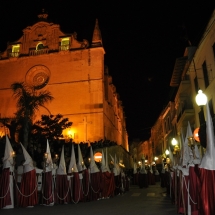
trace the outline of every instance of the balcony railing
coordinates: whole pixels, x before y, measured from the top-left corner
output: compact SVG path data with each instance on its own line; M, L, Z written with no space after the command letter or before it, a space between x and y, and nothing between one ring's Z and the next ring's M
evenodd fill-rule
M17 52L13 52L9 53L9 56L12 57L19 57L19 54L21 53Z
M30 50L29 55L32 56L40 55L44 54L48 54L49 50L50 49L41 49L39 50Z
M63 45L59 46L59 51L64 51L69 50L69 44L67 45Z

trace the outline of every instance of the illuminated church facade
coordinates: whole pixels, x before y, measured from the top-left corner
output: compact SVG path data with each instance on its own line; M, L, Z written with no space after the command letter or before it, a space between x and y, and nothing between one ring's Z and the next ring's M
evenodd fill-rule
M35 24L24 29L22 37L17 41L8 43L6 51L0 53L0 99L1 103L0 108L0 117L13 117L16 110L16 103L10 85L16 82L23 82L31 86L34 86L37 91L46 90L50 92L54 98L52 102L48 103L37 112L37 120L42 114L51 115L61 114L73 123L71 128L64 131L64 136L72 138L74 142L92 142L106 139L113 141L122 146L128 151L128 135L126 129L125 115L122 104L116 91L116 87L112 84L112 78L108 73L108 69L104 65L104 58L105 52L102 43L101 34L97 19L96 21L91 44L86 40L78 41L76 33L70 34L66 34L61 31L59 25L48 22L46 12L38 15L39 21Z

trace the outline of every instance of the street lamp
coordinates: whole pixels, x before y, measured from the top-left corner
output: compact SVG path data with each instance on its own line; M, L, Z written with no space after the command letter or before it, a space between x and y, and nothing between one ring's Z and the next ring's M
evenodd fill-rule
M200 88L198 91L198 94L197 94L195 99L198 106L202 107L201 108L205 105L206 105L207 101L207 97Z
M199 115L200 123L201 124L205 123L204 122L204 117L203 106L206 105L207 101L207 97L203 92L201 89L199 89L198 94L197 94L195 99L197 104L200 108L201 110Z
M169 151L170 150L166 149L165 154L168 155L169 155Z
M178 142L174 137L171 142L174 148L173 154L175 154L180 151L179 144L178 146Z
M201 145L204 147L206 147L206 138L204 138L204 135L206 131L206 127L204 115L203 106L206 105L207 101L207 97L203 92L202 90L199 90L197 95L196 98L196 102L197 104L200 108L201 109L199 113L200 128L203 132L203 136L201 135L200 134Z

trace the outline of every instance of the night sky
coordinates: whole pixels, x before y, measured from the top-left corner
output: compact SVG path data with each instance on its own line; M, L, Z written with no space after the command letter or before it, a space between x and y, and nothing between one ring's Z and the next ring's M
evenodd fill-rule
M113 78L113 83L116 87L122 101L126 118L129 140L136 138L143 140L150 138L150 129L156 121L159 115L170 99L173 91L169 85L174 66L175 61L177 57L182 57L189 40L193 46L197 46L212 13L215 7L215 1L178 0L148 1L133 0L123 1L118 0L112 1L103 0L97 1L90 0L86 1L58 0L1 0L0 5L0 51L5 51L8 41L12 42L19 39L22 35L22 30L28 26L35 24L37 21L37 15L44 9L49 13L49 21L60 24L62 31L66 33L72 33L76 30L79 42L86 38L91 43L92 36L96 17L98 19L103 41L103 45L106 52L105 57L105 64L109 69L109 73Z

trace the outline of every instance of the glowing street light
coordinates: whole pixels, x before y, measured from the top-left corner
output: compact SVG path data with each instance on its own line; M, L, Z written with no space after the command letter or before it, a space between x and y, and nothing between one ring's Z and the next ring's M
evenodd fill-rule
M169 155L169 151L170 150L166 149L165 154L168 155Z
M174 137L171 142L173 146L177 145L178 143L176 139Z
M207 101L207 96L205 95L201 89L199 89L198 94L197 94L195 99L198 106L202 107L202 106L206 105Z

